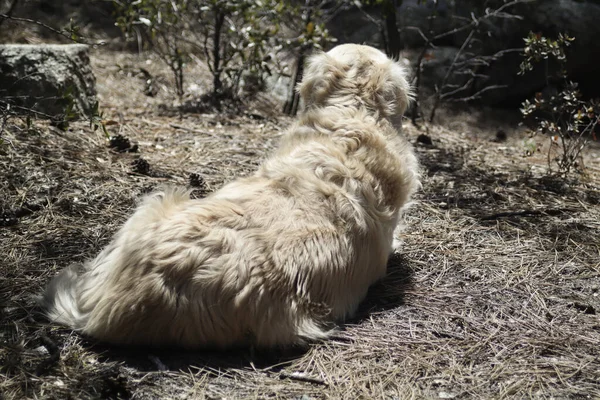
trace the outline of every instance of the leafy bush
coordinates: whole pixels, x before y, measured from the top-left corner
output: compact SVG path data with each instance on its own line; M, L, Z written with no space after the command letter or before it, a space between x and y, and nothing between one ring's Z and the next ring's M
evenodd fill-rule
M536 124L535 133L548 135L550 140L550 147L548 153L548 160L550 171L555 164L560 174L566 174L579 165L580 156L590 139L595 139L596 127L600 121L600 104L596 101L587 101L583 100L576 83L570 81L567 75L566 64L567 58L565 50L574 39L562 34L555 40L549 39L538 34L530 33L525 39L524 60L521 65L521 75L533 69L536 64L545 63L546 71L550 71L549 62L554 59L558 66L547 78L553 85L543 92L537 93L534 99L525 101L522 105L521 112L524 117L533 117Z
M252 91L263 88L266 77L272 73L272 68L283 69L279 61L279 56L283 49L297 56L299 64L303 63L303 54L333 40L322 23L346 4L344 0L326 2L313 0L306 0L304 4L271 0L117 0L117 23L128 36L137 38L140 45L145 43L164 60L171 70L175 79L177 93L181 96L184 92L184 66L193 57L203 58L212 74L212 90L209 96L218 109L221 99L236 97L243 91Z
M212 74L212 97L217 105L221 98L233 95L239 91L242 82L256 81L260 84L265 73L269 73L269 49L278 48L277 36L280 26L280 17L285 8L284 3L272 0L127 0L118 2L118 25L128 34L134 34L151 45L151 49L157 53L169 66L175 78L176 88L179 95L184 94L184 68L191 54L199 55L204 58Z

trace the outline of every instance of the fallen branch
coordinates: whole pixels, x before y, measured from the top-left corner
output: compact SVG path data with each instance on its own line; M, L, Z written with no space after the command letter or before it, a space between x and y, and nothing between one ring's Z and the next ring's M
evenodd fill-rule
M294 380L302 382L310 383L319 385L328 386L328 384L323 380L319 378L311 377L305 374L299 372L295 372L291 374L285 373L280 373L279 375L280 379L287 379Z
M486 216L480 217L481 220L494 220L502 218L513 217L524 217L547 216L555 216L567 213L572 213L578 210L567 208L562 208L560 209L538 210L526 210L514 211L502 212Z

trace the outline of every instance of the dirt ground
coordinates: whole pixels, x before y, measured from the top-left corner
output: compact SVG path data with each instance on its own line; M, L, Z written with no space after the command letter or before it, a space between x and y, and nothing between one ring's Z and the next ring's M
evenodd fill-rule
M198 198L236 177L250 174L274 147L291 119L278 115L279 106L264 93L236 113L182 112L171 90L169 73L152 56L104 52L93 54L100 103L112 135L121 134L138 147L136 152L119 152L111 148L101 131L93 131L86 122L76 122L64 133L39 120L29 132L21 121L13 120L5 134L0 153L0 399L42 398L55 399L117 398L122 399L327 399L385 398L390 399L541 398L600 399L600 144L592 143L584 156L585 171L566 180L547 176L545 138L529 138L506 113L483 111L457 114L447 109L439 115L439 123L417 128L406 122L405 133L417 149L423 168L423 187L406 218L402 252L391 257L388 277L373 287L355 319L344 325L332 340L315 344L304 350L261 352L245 349L227 352L192 352L175 349L121 348L101 345L59 326L50 325L35 313L33 296L64 266L95 256L130 213L141 195L163 185L190 186ZM190 66L188 84L196 84L201 91L207 76L202 67ZM140 67L150 71L157 96L145 96L146 82L137 73ZM542 149L528 157L523 156L535 141Z

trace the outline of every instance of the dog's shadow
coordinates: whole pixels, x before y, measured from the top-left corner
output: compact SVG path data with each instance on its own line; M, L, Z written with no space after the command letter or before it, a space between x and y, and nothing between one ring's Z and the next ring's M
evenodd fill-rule
M370 287L366 297L359 307L354 317L346 322L356 324L360 323L374 313L394 309L404 304L406 291L412 287L413 283L413 269L409 259L400 253L393 253L388 260L387 273L384 278Z
M308 346L279 349L258 349L246 347L242 347L225 350L188 350L175 347L163 347L159 348L142 346L133 346L123 347L89 342L90 348L99 354L100 359L110 362L119 362L126 366L141 372L174 371L196 371L203 370L215 372L232 368L268 369L273 372L279 371L287 364L303 356L309 348Z
M100 344L89 341L87 345L99 354L107 361L118 361L139 371L165 371L182 370L186 371L203 369L216 370L231 368L267 368L273 372L281 369L288 363L302 356L310 349L310 345L283 349L273 349L263 350L244 347L225 351L209 350L193 351L176 348L120 347ZM373 285L353 318L345 322L349 324L359 324L373 313L393 309L404 304L405 291L412 286L412 278L413 274L410 262L406 257L400 254L395 253L390 256L387 275L380 281ZM343 331L344 325L338 327Z

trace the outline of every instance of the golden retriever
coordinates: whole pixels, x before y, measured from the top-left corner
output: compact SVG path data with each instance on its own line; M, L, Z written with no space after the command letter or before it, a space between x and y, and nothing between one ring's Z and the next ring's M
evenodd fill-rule
M333 322L341 322L355 311L371 284L383 277L401 212L419 185L417 160L410 145L401 137L401 117L409 101L410 90L404 68L376 49L366 46L347 44L309 58L299 90L306 107L303 114L282 139L279 149L252 176L234 181L204 199L190 199L185 191L169 190L147 197L110 243L96 258L82 266L66 268L50 283L41 301L50 319L105 342L120 344L171 345L198 348L246 345L261 347L286 346L328 337Z

